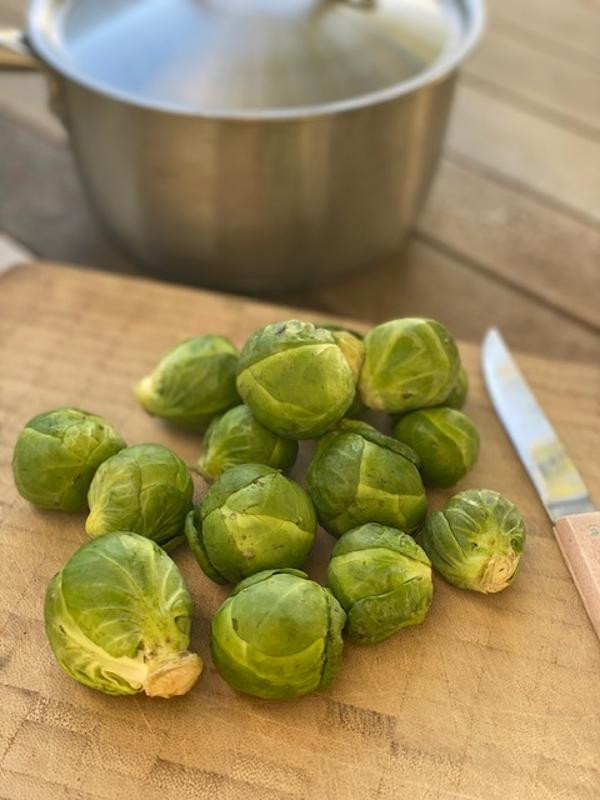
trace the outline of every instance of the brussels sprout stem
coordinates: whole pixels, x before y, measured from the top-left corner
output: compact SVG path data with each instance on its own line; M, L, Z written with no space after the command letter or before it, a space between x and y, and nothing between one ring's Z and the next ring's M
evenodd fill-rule
M490 558L482 575L481 580L481 591L485 593L496 593L506 588L510 583L519 563L519 557L515 554L503 554L505 555L494 556Z
M187 693L195 683L201 674L203 666L201 658L196 654L184 651L151 662L148 666L148 673L142 685L145 693L151 697L158 697L169 698Z

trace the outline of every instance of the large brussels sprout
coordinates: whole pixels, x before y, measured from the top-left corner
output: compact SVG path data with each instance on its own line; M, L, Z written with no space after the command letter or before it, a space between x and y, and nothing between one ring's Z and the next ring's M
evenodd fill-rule
M394 436L412 448L418 455L420 462L420 471L426 486L435 487L445 487L453 485L466 475L477 459L479 451L479 435L475 426L465 414L458 410L446 407L436 407L410 412L402 417L394 427Z
M422 548L407 534L394 528L374 523L369 523L345 533L335 545L327 574L328 585L347 613L346 636L357 643L366 644L382 641L402 628L423 622L431 605L433 590L430 562Z
M307 485L322 524L329 532L337 536L363 523L376 522L389 525L411 532L419 526L426 514L427 502L423 485L418 469L418 457L410 448L394 439L381 433L366 423L352 420L343 420L336 429L321 439L307 473Z
M29 421L19 435L14 451L12 463L15 484L20 494L37 507L74 512L88 509L87 495L90 484L97 469L104 461L126 447L126 443L107 421L100 417L77 408L58 408L38 415Z
M205 574L218 583L237 582L243 578L265 569L301 566L313 546L317 524L316 514L310 498L302 487L268 466L248 464L235 467L225 472L213 485L197 508L187 516L185 532L191 548Z
M296 441L282 437L268 429L257 420L247 406L240 404L214 420L210 425L204 437L203 450L198 462L198 471L208 480L214 480L226 470L234 466L251 463L268 465L276 469L286 470L292 467L297 457L298 445Z
M48 585L45 602L45 620L47 636L57 661L67 674L86 686L114 695L125 695L143 692L150 696L169 697L186 693L198 679L202 669L202 661L197 655L188 651L192 613L192 601L178 568L168 555L152 541L131 532L116 532L84 545L68 561Z
M339 670L343 648L342 631L346 618L344 611L331 592L309 579L305 573L294 569L263 571L242 581L216 612L212 622L211 648L214 662L219 673L233 688L263 698L293 698L328 687Z
M206 334L182 341L164 356L152 373L141 380L134 389L139 401L146 411L152 415L160 417L187 429L202 431L215 416L240 402L235 383L238 358L237 350L229 340L222 336Z
M237 388L244 401L261 423L281 436L298 439L312 438L321 434L343 417L353 403L362 357L362 343L350 334L340 343L332 331L296 320L269 325L255 333L245 345L241 353L238 368Z
M469 387L469 382L467 373L464 367L461 364L459 371L458 376L449 394L446 398L443 403L446 406L460 410L464 407L468 395Z
M518 567L526 536L525 526L522 518L514 504L497 492L483 489L465 491L452 497L443 510L430 514L422 533L422 544L434 567L451 583L461 588L490 593L501 591L512 583Z
M152 539L167 550L172 550L184 540L184 521L192 506L193 484L189 471L181 459L161 444L140 444L125 449L103 463L96 473L89 489L88 498L90 513L86 521L86 532L93 538L113 531L126 530L132 531Z
M366 356L359 383L360 397L369 408L396 413L400 413L419 408L438 405L444 401L452 389L457 379L460 365L458 351L454 340L442 324L433 320L418 318L404 318L390 321L377 326L370 331L365 338Z

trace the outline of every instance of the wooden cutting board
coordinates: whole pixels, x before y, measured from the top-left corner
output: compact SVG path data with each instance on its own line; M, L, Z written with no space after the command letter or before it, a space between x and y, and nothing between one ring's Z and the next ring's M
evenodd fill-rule
M49 265L31 265L10 270L0 280L0 796L11 800L115 798L153 800L213 798L237 800L409 798L413 800L536 800L600 798L600 648L551 534L550 525L493 412L480 379L477 348L467 344L460 348L473 386L467 408L482 432L481 461L460 487L496 488L516 502L527 520L529 538L519 578L509 590L489 598L458 590L436 578L433 609L426 623L373 647L347 646L341 674L328 692L295 701L269 703L235 693L215 674L208 648L209 619L227 592L206 579L183 547L176 555L197 604L192 646L206 660L203 678L189 695L171 701L108 697L78 685L61 672L48 649L42 622L43 593L50 578L85 539L83 516L36 511L16 494L9 467L13 445L21 426L35 413L62 404L75 404L107 416L131 443L157 440L174 449L191 464L200 452L201 438L176 432L143 414L129 389L177 339L202 332L220 332L239 344L260 325L293 315L286 309L150 282ZM521 356L520 362L593 493L600 499L600 369ZM321 580L333 540L322 531L308 571ZM430 500L438 507L444 495L437 492Z

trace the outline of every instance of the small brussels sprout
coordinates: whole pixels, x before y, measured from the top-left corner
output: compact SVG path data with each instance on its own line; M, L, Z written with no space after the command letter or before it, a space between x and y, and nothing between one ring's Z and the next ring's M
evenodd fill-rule
M394 439L381 433L366 423L352 420L343 420L336 429L322 438L307 473L307 485L322 524L331 534L338 536L350 529L367 522L378 522L412 532L419 526L426 514L427 502L422 480L418 470L418 458L410 448Z
M49 643L58 662L67 674L84 685L112 695L129 695L144 691L149 696L169 697L186 693L195 683L202 671L202 662L199 656L188 651L192 613L192 601L181 574L172 559L152 541L131 532L114 532L84 545L72 556L48 585L45 601L45 624Z
M430 514L422 533L422 545L435 568L451 583L461 588L487 593L499 592L511 584L517 571L526 536L524 521L514 504L497 492L485 490L470 490L457 494L450 499L443 510Z
M330 591L309 579L306 574L297 570L283 569L262 571L242 581L219 608L212 621L211 650L217 671L235 689L263 698L294 698L328 687L339 670L343 649L342 630L346 620L345 612Z
M126 447L125 442L104 418L76 408L58 408L38 415L29 421L20 434L15 446L12 463L15 484L20 494L34 505L40 508L73 512L88 510L87 495L90 484L97 469L104 461Z
M203 431L214 417L240 402L235 383L238 358L237 350L229 340L222 336L206 334L180 342L164 356L152 373L141 380L134 390L140 403L149 414L162 418L187 429Z
M297 567L303 564L313 545L317 526L316 514L310 498L302 487L270 467L263 465L248 464L235 467L223 473L212 486L199 506L187 516L185 531L188 542L199 564L207 576L219 583L236 582L259 571L271 568Z
M129 530L152 539L168 551L172 550L184 540L184 521L192 506L193 484L189 471L181 459L161 444L141 444L124 449L103 463L96 473L89 489L88 498L90 513L86 521L86 532L93 538L115 531Z
M460 366L458 350L453 339L444 326L437 321L419 318L407 318L389 321L374 328L365 337L366 356L359 383L360 398L371 409L400 413L419 408L438 405L444 401L455 384Z
M418 455L420 463L420 470L425 486L434 487L447 487L456 483L467 474L476 462L479 451L479 435L472 421L461 411L443 406L410 412L402 417L394 427L394 436L400 441L411 447Z
M320 435L343 417L353 403L362 356L362 342L349 334L343 337L343 345L338 342L333 332L298 319L269 325L255 333L246 343L241 353L238 368L237 388L244 401L262 424L282 436L297 439L311 438Z
M347 624L345 632L349 639L361 644L375 643L384 640L402 628L423 622L431 605L433 590L431 564L422 548L408 535L396 529L374 523L370 523L346 532L335 545L327 574L328 584L347 614Z
M344 353L353 370L357 384L365 357L364 338L360 333L331 324L327 324L322 326L331 331L336 341ZM361 400L358 391L356 391L351 405L344 416L351 419L356 419L362 417L367 409Z
M443 405L459 410L464 407L468 395L469 387L469 382L467 373L464 367L461 364L457 379L450 393L444 401Z
M198 462L198 472L208 480L214 480L226 470L234 466L251 463L268 465L276 469L286 470L292 467L297 457L298 445L295 440L286 439L271 431L258 421L247 406L240 404L214 420L210 425L204 437L203 451Z

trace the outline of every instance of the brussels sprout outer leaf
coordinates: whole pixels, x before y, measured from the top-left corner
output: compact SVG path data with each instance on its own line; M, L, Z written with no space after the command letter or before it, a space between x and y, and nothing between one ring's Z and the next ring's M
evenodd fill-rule
M327 588L326 595L329 617L328 634L326 642L325 660L323 666L319 688L324 689L328 688L340 670L343 653L343 643L342 632L346 624L347 617L345 612L338 600L331 591Z
M449 394L446 398L443 403L446 406L459 410L463 408L466 402L469 390L469 382L468 375L463 365L461 365L456 382Z
M408 445L418 453L421 473L426 486L437 487L445 487L453 485L466 475L476 462L479 452L479 433L471 421L464 413L444 406L410 412L402 417L394 428L394 436Z
M256 418L269 429L286 438L303 439L320 435L342 418L353 402L356 386L355 377L347 360L331 332L296 320L272 324L253 335L243 348L238 367L237 387L240 394Z
M264 464L277 469L287 470L293 466L299 450L296 440L286 439L271 431L258 421L247 406L239 405L212 421L204 437L203 451L198 462L198 471L208 480L214 480L226 470L235 466L251 463Z
M365 424L344 420L338 431L334 431L322 440L307 471L307 485L317 509L321 523L332 535L338 535L365 522L374 521L390 525L410 532L418 528L426 514L427 501L419 472L413 463L405 457L404 450L388 445L390 438L379 434L385 441L383 447L369 430L369 441L364 436Z
M115 530L129 530L152 539L165 548L175 546L183 541L185 519L192 506L193 484L189 471L181 459L165 447L155 444L143 444L127 448L103 463L94 476L88 495L90 513L86 521L86 532L93 538Z
M427 615L433 598L433 586L430 574L409 580L404 584L391 592L373 597L366 597L356 601L348 612L347 636L352 641L362 644L371 644L385 640L403 628L422 623Z
M30 502L40 508L73 512L87 510L87 492L97 468L107 459L127 446L124 440L103 418L77 408L59 408L38 415L29 421L19 436L14 451L12 464L15 483L21 495Z
M416 451L406 444L382 433L364 421L359 420L343 419L337 427L337 431L356 433L369 442L397 454L402 456L412 462L415 466L420 467L420 462L419 457Z
M359 338L349 331L341 330L336 331L332 331L334 339L344 355L353 373L355 385L358 381L365 357L365 347L362 338Z
M204 550L213 568L232 583L255 572L269 568L300 566L305 560L314 542L317 520L312 502L302 487L273 470L266 471L259 465L245 465L224 473L207 494L201 508ZM223 486L234 490L229 493L223 490ZM213 495L222 503L216 506Z
M403 627L420 623L424 620L430 607L433 593L430 562L425 553L410 536L396 529L373 523L368 523L343 535L334 549L327 573L329 586L348 614L346 633L351 640L365 644L384 640Z
M369 408L399 413L418 408L438 405L444 401L456 382L460 363L458 351L455 342L443 325L437 321L419 318L397 319L377 326L365 336L366 356L359 383L360 397Z
M45 617L47 634L56 658L65 671L81 683L111 694L131 694L143 690L151 696L170 696L186 692L197 679L203 665L198 656L187 651L192 612L191 597L175 564L156 544L145 538L129 532L116 532L89 543L78 550L50 583L46 594Z
M236 386L236 374L238 357L236 349L226 337L208 334L189 339L179 343L163 357L153 372L140 381L135 390L138 400L147 412L189 429L202 431L214 417L239 402Z
M219 584L225 584L229 581L219 573L212 565L205 550L202 533L202 525L201 516L197 507L187 515L185 525L185 535L194 556L203 571L210 579Z
M293 570L276 570L257 574L242 582L220 608L213 619L211 645L214 662L219 672L233 688L264 698L285 698L301 696L328 684L339 666L340 651L342 646L339 627L345 615L341 609L337 610L327 590Z
M516 575L526 536L525 525L515 505L498 493L491 490L469 490L451 497L444 510L431 514L424 527L421 536L422 543L434 566L449 582L459 587L486 593L501 591L512 583Z

